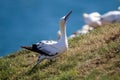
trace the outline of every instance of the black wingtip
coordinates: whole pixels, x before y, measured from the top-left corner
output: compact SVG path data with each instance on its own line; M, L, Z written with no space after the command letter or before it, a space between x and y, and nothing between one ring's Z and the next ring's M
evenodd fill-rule
M32 50L32 47L30 46L22 46L20 47L28 50Z
M25 48L25 46L20 46L21 48Z

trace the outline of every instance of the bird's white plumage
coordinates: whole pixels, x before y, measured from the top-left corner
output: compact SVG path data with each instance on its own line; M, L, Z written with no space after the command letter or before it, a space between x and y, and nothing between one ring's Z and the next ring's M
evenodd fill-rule
M99 26L101 25L100 18L101 20L101 16L98 12L94 12L89 14L85 13L83 14L83 18L86 24L94 27Z
M57 35L57 40L59 40L61 36L61 34L60 30L58 30Z
M118 8L119 12L120 10L120 5Z
M48 44L48 45L57 43L57 41L51 40L43 40L38 43L37 44L37 45Z
M92 26L87 25L83 25L82 30L90 31L94 29Z
M56 53L59 54L65 51L68 47L68 45L66 41L68 40L64 41L65 40L64 37L61 36L60 40L56 41L50 41L52 42L48 41L42 41L38 43L37 44L37 48L42 51L48 54L49 55L55 55Z
M56 44L57 42L58 41L50 40L43 40L41 41L35 44L38 44L36 45L48 44L48 45L52 44ZM57 40L59 40L61 36L61 32L59 30L57 33Z
M120 22L120 11L110 11L106 13L102 15L102 16L101 20L102 24L107 24L116 22Z
M77 36L89 33L90 31L94 29L94 27L87 25L83 25L82 29L78 30L71 35L70 34L69 39L73 38Z

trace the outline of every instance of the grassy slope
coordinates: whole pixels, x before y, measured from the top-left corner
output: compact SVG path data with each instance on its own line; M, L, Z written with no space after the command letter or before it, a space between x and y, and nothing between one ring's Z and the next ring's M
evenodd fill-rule
M103 26L93 31L88 34L77 37L73 39L69 40L69 50L59 57L53 62L52 63L47 60L45 60L40 64L30 73L29 73L31 70L37 58L38 54L26 50L22 50L17 52L12 55L1 58L0 59L0 79L3 80L120 80L120 24L113 24L109 25Z

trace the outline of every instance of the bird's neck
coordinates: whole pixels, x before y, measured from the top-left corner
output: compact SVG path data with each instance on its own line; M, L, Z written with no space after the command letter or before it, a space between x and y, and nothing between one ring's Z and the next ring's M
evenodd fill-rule
M61 36L64 36L65 38L66 34L66 26L62 27L64 26L60 27Z
M60 37L59 42L62 42L64 46L65 44L67 48L68 44L66 31L66 26L64 25L60 25L61 39Z

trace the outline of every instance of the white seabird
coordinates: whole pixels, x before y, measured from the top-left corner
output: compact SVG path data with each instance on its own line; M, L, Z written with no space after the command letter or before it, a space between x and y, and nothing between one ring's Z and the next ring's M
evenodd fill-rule
M101 20L102 24L107 24L111 23L120 22L120 11L110 11L102 15Z
M101 16L98 12L94 12L89 14L85 13L83 14L83 18L86 24L93 27L96 27L101 25L101 21L99 20L101 20Z
M41 62L42 60L46 59L50 59L51 60L59 55L64 52L68 49L68 42L66 32L66 23L69 17L72 12L71 10L67 15L62 17L60 20L60 30L61 36L59 40L55 42L51 43L49 41L49 44L45 42L42 42L44 41L34 44L31 45L33 46L23 46L21 47L29 50L30 50L34 52L40 53L40 56L39 56L37 61L35 65L35 66Z
M94 29L94 27L87 25L85 25L81 28L83 29L80 29L75 32L71 35L70 34L69 39L73 38L77 36L89 33L90 31Z

